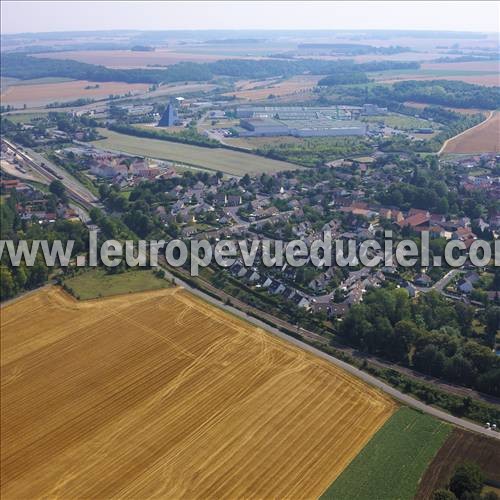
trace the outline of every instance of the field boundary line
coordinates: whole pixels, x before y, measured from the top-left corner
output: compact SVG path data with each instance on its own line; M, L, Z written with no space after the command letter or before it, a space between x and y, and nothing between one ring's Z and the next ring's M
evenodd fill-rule
M205 301L235 315L244 320L253 324L278 337L307 351L333 364L368 384L384 392L403 404L464 429L489 437L500 440L500 433L494 432L474 423L452 415L422 402L396 389L388 384L369 374L303 341L293 337L270 325L230 305L223 303L219 300L192 286L175 276L164 268L169 278L177 285L182 287L187 291L201 298Z
M449 142L473 130L478 127L483 125L493 118L495 111L489 111L489 114L487 118L481 122L473 126L450 138L445 141L440 149L437 153L438 157L442 154Z

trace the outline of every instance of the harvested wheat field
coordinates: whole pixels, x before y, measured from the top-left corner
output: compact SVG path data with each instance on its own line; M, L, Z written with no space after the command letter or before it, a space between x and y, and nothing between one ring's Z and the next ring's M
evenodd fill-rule
M57 288L46 288L2 308L2 447L1 451L2 493L3 499L52 497L69 498L310 498L319 496L351 461L393 412L395 405L390 399L339 369L216 308L178 288L79 302Z
M252 82L242 81L241 90L238 86L236 91L224 94L230 96L235 96L239 99L256 100L266 99L271 95L279 97L304 93L312 90L317 84L322 76L300 75L284 80L265 80L258 82Z
M486 120L480 124L462 133L447 141L442 152L445 154L466 154L490 152L500 153L500 113L495 112Z
M215 61L228 58L221 54L186 53L168 49L157 49L153 51L148 52L125 50L91 50L54 52L35 54L34 57L57 59L68 59L91 64L103 65L107 67L120 69L135 68L147 68L156 65L170 65L182 62L195 62L199 63Z
M146 92L149 86L148 84L138 83L133 84L120 82L92 82L81 80L53 83L41 83L9 86L1 95L2 104L19 107L25 105L29 107L43 106L51 103L72 101L79 99L98 99L105 98L112 94L115 95L123 95L129 92L133 94L142 93Z

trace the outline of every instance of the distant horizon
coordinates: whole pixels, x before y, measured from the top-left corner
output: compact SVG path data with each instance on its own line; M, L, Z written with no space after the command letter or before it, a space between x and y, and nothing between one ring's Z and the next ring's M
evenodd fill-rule
M114 28L110 29L99 29L93 30L83 29L67 30L63 29L59 30L43 31L29 31L1 33L1 36L32 35L43 35L55 33L61 34L64 33L94 33L117 32L196 32L275 32L329 32L333 33L368 32L406 32L451 33L458 34L462 33L473 34L500 34L500 31L489 31L458 29L451 30L423 29L411 29L375 28L347 28L337 29L315 28L278 28L274 29L268 28L243 28L239 29L217 28L201 28L197 29L191 28L142 29L136 28Z
M11 35L45 33L104 31L197 31L228 30L240 31L255 30L292 31L296 30L307 31L327 30L336 31L415 31L499 33L500 3L484 1L408 1L402 2L380 1L308 1L270 1L266 2L256 1L143 1L139 2L111 1L94 2L88 1L5 1L1 3L1 33Z

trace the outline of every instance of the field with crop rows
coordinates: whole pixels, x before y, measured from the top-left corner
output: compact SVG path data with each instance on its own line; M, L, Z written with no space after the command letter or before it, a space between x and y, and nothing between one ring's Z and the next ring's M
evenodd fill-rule
M349 499L364 500L382 499L387 500L412 500L416 493L421 476L451 431L450 426L432 417L404 407L397 411L339 477L327 490L321 498L325 500Z
M500 484L500 440L477 435L461 429L454 429L429 466L422 478L416 500L427 500L436 489L446 487L456 467L461 464L467 462L475 463L481 467L487 481Z
M79 302L58 288L49 287L2 307L1 498L152 498L311 498L319 496L354 458L394 411L396 405L387 397L339 369L216 308L177 288Z
M25 103L28 108L33 107L44 106L50 103L73 101L79 99L99 99L106 98L110 95L123 95L129 92L133 94L146 92L149 84L137 83L132 84L120 82L92 82L80 80L78 81L70 81L50 83L39 83L16 85L9 86L1 95L2 104L22 107Z
M489 119L475 127L470 129L450 140L446 144L443 153L456 154L462 154L492 152L500 153L500 112L495 112Z
M96 147L120 151L131 154L172 161L210 170L219 171L231 175L242 176L246 173L252 174L271 173L286 170L291 170L300 168L299 166L283 161L275 160L250 154L221 148L209 148L154 139L131 136L103 129L98 130L106 139L93 142Z

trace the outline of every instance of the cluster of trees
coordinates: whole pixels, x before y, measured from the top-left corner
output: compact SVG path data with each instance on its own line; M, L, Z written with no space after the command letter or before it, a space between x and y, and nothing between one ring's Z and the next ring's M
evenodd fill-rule
M393 85L389 94L390 98L402 102L410 100L414 100L431 104L458 107L476 107L484 109L496 109L500 100L500 88L496 87L489 87L467 83L459 81L437 80L430 81L410 81L400 82Z
M0 206L0 239L5 240L13 240L15 244L20 240L26 240L30 248L33 240L47 240L50 244L56 240L61 240L64 244L69 240L74 240L74 252L84 251L88 246L88 233L84 225L79 222L63 220L58 220L53 223L44 225L21 219L17 214L16 205L25 200L13 190ZM5 249L0 259L0 300L5 300L11 298L24 291L32 289L45 284L49 278L49 269L44 260L40 250L37 254L34 265L29 267L23 262L18 266L13 266ZM57 203L65 200L64 187L61 191L60 181L55 181L50 187L51 194L46 196L46 204L47 210L54 210Z
M380 150L387 152L437 152L447 138L448 139L476 125L485 119L484 115L480 113L472 114L462 114L451 111L439 106L430 106L420 110L392 102L388 107L393 110L408 115L417 115L421 118L431 120L442 125L439 133L426 140L414 140L403 135L398 135L380 140L379 145Z
M317 49L322 50L328 50L333 53L354 56L354 55L373 54L391 55L411 51L409 47L396 46L380 47L364 44L336 43L303 43L298 45L298 49L313 50Z
M31 120L29 129L21 123L16 123L4 116L0 116L0 130L2 135L25 147L34 147L38 145L38 139L44 139L45 144L49 143L64 143L67 139L58 137L52 137L49 142L47 138L47 130L56 128L61 131L71 134L77 131L83 132L84 136L83 140L89 141L98 139L100 135L93 129L99 125L94 119L84 116L75 116L65 113L55 112L51 111L45 117L35 118Z
M485 479L484 474L480 467L474 463L463 463L456 468L447 488L439 489L433 493L432 500L498 500L498 495L492 491L481 495Z
M432 212L447 215L464 215L472 219L478 219L488 213L493 213L500 208L500 202L482 191L466 191L460 187L459 177L451 171L415 166L410 173L403 175L401 181L391 183L386 187L382 187L375 196L377 200L386 205L397 206L403 210L414 208L426 209ZM435 162L434 158L431 162Z
M380 202L386 205L396 206L403 210L407 210L410 208L426 209L432 212L446 215L451 212L455 214L458 210L458 197L456 192L450 191L445 181L438 176L435 172L431 172L427 170L415 168L410 177L405 179L401 182L390 184L386 190L378 193L377 197Z
M189 171L184 173L181 178L161 179L154 182L143 182L134 188L127 200L116 186L110 186L103 184L99 187L100 198L111 212L120 213L123 225L139 237L143 238L147 237L158 238L164 237L164 227L155 213L155 209L160 206L167 207L173 202L173 198L167 194L178 185L186 188L191 187L199 181L207 183L214 177L221 177L222 173L212 174L205 172L193 172ZM176 224L170 224L167 230L171 236L178 237ZM98 214L98 211L94 211L95 216L91 213L92 218L96 217L96 222L102 227L102 213Z
M102 66L84 63L71 60L60 60L45 58L35 58L25 54L17 53L2 54L2 75L22 79L30 79L44 77L66 77L80 80L99 81L122 81L132 83L142 82L147 83L186 81L203 81L210 80L216 75L221 75L242 78L264 78L276 76L291 76L308 72L314 74L332 74L339 70L345 71L356 70L361 72L370 71L380 71L392 69L418 69L418 63L394 61L378 61L356 64L351 61L327 61L310 59L286 60L247 60L229 59L208 63L179 62L166 68L148 69L113 69Z
M349 84L357 84L368 83L369 79L365 73L358 71L339 71L322 79L318 83L319 86L331 86Z
M409 101L414 101L435 105L468 108L496 109L500 100L500 87L489 87L457 81L445 80L431 80L427 81L417 80L410 80L387 85L353 86L348 86L335 90L341 97L343 101L349 100L352 104L373 103L393 109L395 103L403 103Z
M475 388L483 392L500 396L500 360L492 351L495 335L500 325L499 307L491 306L485 313L485 333L482 344L472 338L472 322L474 318L474 309L461 303L451 304L437 292L422 294L416 302L411 301L407 292L403 289L382 288L368 292L363 303L353 306L340 326L339 333L348 343L366 351L412 367L423 373L446 379L452 382Z
M285 143L278 143L260 147L255 151L259 154L270 158L287 161L308 167L319 167L329 161L339 158L367 154L372 151L372 147L369 141L364 138L340 137L334 137L330 138L308 138L295 144Z
M209 80L214 76L207 65L187 62L181 62L171 66L167 69L152 69L148 70L138 69L113 69L103 66L84 63L72 60L62 60L31 57L25 54L9 53L2 55L2 71L4 75L25 80L43 77L63 77L75 79L103 82L108 81L118 81L130 83L158 83L164 81L170 82L194 80L199 81Z

